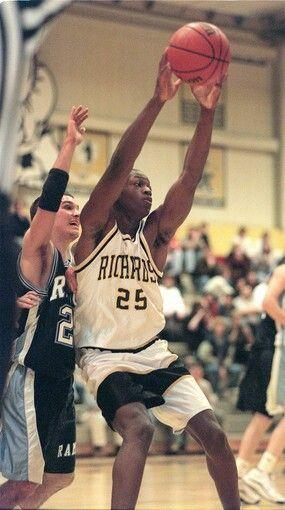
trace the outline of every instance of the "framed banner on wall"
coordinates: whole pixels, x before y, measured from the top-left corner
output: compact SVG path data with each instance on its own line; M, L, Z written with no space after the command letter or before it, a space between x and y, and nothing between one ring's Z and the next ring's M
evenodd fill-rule
M202 178L195 193L194 202L195 205L210 207L224 207L226 202L225 193L225 171L224 167L225 153L224 149L220 147L211 147L204 170ZM183 144L184 148L184 155L189 145Z
M105 171L107 164L107 149L108 139L107 134L95 132L87 129L82 143L77 147L73 157L70 175L69 184L72 188L82 190L92 189Z

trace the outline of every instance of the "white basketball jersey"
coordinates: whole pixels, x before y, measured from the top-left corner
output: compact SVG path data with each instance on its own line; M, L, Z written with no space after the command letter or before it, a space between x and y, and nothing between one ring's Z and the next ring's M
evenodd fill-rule
M88 257L75 268L77 275L78 290L76 296L77 305L75 311L75 347L96 347L110 349L136 349L146 344L162 330L165 324L163 312L162 299L157 280L163 275L157 268L153 260L147 243L142 231L144 223L142 221L136 235L133 239L127 234L122 234L116 224Z

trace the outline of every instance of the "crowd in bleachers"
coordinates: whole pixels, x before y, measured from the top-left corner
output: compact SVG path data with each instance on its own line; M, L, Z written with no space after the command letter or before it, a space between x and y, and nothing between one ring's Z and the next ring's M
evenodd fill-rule
M161 286L166 324L162 334L182 356L192 356L193 363L200 363L215 393L221 397L228 388L237 387L248 358L251 347L254 341L256 326L259 320L266 281L272 269L279 261L271 245L269 233L265 232L257 242L248 237L246 227L241 227L233 239L230 252L225 257L217 257L212 251L206 223L200 226L190 228L185 238L181 240L174 239L171 245Z

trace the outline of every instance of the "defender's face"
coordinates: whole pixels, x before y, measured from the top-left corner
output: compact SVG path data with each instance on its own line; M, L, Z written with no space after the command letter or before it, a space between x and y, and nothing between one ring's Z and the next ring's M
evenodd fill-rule
M128 180L125 187L122 192L120 196L118 201L121 207L125 209L129 212L134 214L135 217L143 218L149 214L151 208L152 202L152 191L149 179L145 176L141 175L131 175Z
M67 195L64 195L62 199L61 204L56 216L54 227L58 232L64 236L68 235L72 241L73 240L77 239L80 233L79 207L77 203L74 198Z

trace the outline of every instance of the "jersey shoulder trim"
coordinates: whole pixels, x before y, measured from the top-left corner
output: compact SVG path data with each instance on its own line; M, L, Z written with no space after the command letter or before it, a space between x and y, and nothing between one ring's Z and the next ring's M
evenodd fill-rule
M157 267L153 260L153 258L150 249L143 233L143 231L142 230L139 234L142 246L146 254L149 259L154 270L157 276L160 278L163 276L163 272L160 271Z
M52 264L51 270L46 286L42 288L32 283L27 279L26 279L21 270L20 266L20 262L21 252L19 254L17 262L17 274L20 282L27 290L28 291L34 291L38 293L41 297L45 297L47 295L49 287L53 279L55 274L59 256L58 254L58 250L54 249L53 259Z
M91 253L88 257L79 264L74 266L74 270L77 274L78 273L82 271L89 265L93 262L93 261L106 246L115 235L117 234L118 230L117 224L115 224L113 228L106 235Z

